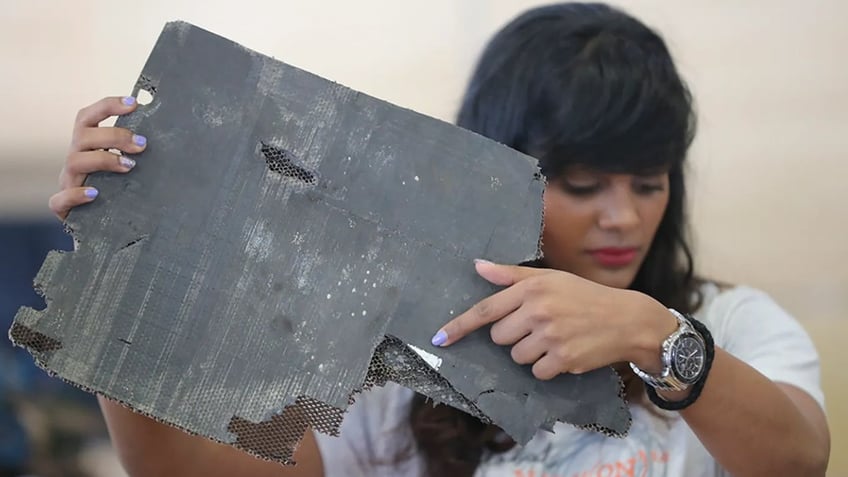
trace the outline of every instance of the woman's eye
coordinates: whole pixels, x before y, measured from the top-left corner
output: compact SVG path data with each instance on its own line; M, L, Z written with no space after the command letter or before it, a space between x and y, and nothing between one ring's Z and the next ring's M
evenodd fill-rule
M587 196L599 191L600 189L600 184L595 183L579 184L570 183L564 180L563 185L564 191L570 194L577 196Z
M662 184L638 184L636 187L637 192L646 195L651 194L656 192L660 192L665 190L665 186Z

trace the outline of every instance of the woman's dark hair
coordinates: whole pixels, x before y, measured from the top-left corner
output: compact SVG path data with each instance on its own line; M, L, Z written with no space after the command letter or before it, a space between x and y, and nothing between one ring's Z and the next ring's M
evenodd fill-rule
M695 123L691 97L677 71L665 43L657 33L629 15L603 4L565 3L531 9L508 24L489 42L472 76L456 124L537 158L543 173L553 181L570 166L579 165L603 172L637 173L669 171L669 202L647 256L630 288L647 294L668 306L689 313L701 304L690 249L687 243L684 170L685 155L694 135ZM413 400L410 421L417 449L421 452L431 475L472 476L485 450L496 450L495 429L462 412L446 406L432 406L420 395ZM634 388L641 394L641 381L631 379L628 396Z

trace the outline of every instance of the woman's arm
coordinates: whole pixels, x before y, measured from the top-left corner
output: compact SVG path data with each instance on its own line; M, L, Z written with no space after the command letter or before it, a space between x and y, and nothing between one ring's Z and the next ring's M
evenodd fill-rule
M490 283L508 287L485 299L444 326L434 337L434 345L447 346L486 324L492 324L491 335L494 343L512 346L512 357L518 364L531 364L534 375L540 379L550 379L561 373L581 373L616 363L631 361L647 372L658 372L662 369L660 345L677 327L677 320L664 306L652 298L637 292L606 287L565 272L477 262L477 272ZM717 347L714 361L702 393L697 402L680 413L718 463L736 477L771 475L824 476L829 453L829 434L823 410L809 394L790 385L775 383L749 365ZM685 393L663 395L669 401L686 397ZM758 346L780 346L780 342L766 342ZM780 354L781 349L768 349L769 353Z
M694 404L681 411L681 415L716 461L731 474L737 477L769 475L825 476L830 446L829 432L824 413L818 403L807 393L791 385L775 383L744 362L716 347L715 358L702 394ZM667 400L677 400L685 397L685 392L660 394Z
M285 466L255 458L232 447L216 443L201 437L191 435L136 413L119 404L97 396L113 443L124 467L131 477L193 477L236 477L240 476L261 477L323 477L322 462L313 432L307 431L294 456L297 466Z

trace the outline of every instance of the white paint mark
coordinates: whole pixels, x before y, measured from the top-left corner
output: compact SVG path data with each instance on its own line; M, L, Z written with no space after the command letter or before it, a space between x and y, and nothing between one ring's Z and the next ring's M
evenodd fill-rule
M379 243L375 243L367 252L367 257L368 261L372 261L372 262L376 260L379 254L380 250Z
M331 294L328 293L326 296L326 297L328 300L331 299Z
M274 235L264 221L257 221L254 225L252 229L248 230L245 239L245 251L248 256L257 260L266 260L270 255L274 239Z
M323 364L319 364L318 370L320 371L318 372L324 372L325 370L325 365Z
M417 354L435 370L439 370L442 364L442 359L435 355L410 344L406 345Z
M406 182L404 181L402 181L402 185L406 185Z
M374 283L372 283L372 288L376 288L376 282Z
M356 293L356 288L353 288L352 291L352 293Z
M370 274L370 270L366 270L366 275L369 275Z
M414 179L417 183L420 179L418 178L420 177L416 175L414 178Z
M223 115L219 112L210 110L208 110L203 114L203 119L206 124L210 126L217 127L222 125L224 121ZM141 104L140 100L138 104Z
M454 310L450 310L449 313L450 315L454 315Z
M365 310L362 311L362 316L366 316L367 315L367 311Z
M368 294L367 292L366 292L364 292L364 296L366 296L367 298Z

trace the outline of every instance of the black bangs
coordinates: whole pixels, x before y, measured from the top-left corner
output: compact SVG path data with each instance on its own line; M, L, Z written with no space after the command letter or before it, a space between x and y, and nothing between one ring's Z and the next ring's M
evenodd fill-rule
M532 10L514 20L489 43L476 69L458 117L459 125L538 158L543 172L550 178L558 176L566 167L577 164L602 171L636 173L664 168L675 169L682 164L694 134L695 124L690 94L677 72L665 44L655 32L622 12L601 4L559 4Z

